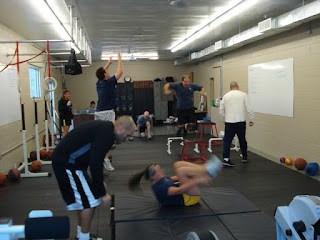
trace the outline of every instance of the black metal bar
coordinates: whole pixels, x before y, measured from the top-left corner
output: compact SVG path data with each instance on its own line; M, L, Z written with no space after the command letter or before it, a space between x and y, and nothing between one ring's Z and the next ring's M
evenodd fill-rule
M22 130L25 130L25 124L24 109L24 104L21 104L21 109L22 123Z
M38 120L37 111L37 102L36 101L34 102L35 106L35 124L38 124Z
M48 108L47 110L47 101L46 100L44 101L45 107L45 120L49 119L47 117Z
M52 105L53 107L52 103L52 99L50 102L50 107L51 115L53 118L54 115L53 109Z

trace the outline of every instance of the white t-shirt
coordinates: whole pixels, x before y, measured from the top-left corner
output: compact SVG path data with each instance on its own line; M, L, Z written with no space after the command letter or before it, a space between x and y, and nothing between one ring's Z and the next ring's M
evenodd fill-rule
M247 111L249 116L250 122L254 122L254 113L252 108L249 102L248 95L245 93L241 91L237 90L232 90L230 91L224 95L222 100L220 103L220 109L219 114L221 121L229 123L233 123L242 122L246 121L246 115L245 111Z

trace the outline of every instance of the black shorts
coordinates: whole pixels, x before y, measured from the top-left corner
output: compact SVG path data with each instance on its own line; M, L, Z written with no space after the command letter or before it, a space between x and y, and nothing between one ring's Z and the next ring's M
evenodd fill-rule
M91 179L86 170L75 170L67 169L63 166L56 165L52 165L58 184L61 193L65 203L68 210L81 210L89 208L94 208L100 204L100 199L95 197L92 190L94 187Z
M60 117L60 126L64 127L65 126L70 126L71 124L71 118L69 117Z
M143 132L145 132L146 128L146 125L142 125L144 126L140 126L140 133Z
M188 123L194 123L195 119L194 121L194 108L190 108L192 109L180 110L179 108L177 112L178 118L178 124L181 125Z

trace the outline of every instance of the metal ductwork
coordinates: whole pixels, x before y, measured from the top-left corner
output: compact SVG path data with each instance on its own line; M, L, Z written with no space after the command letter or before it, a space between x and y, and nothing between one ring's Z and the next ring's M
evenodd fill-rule
M206 60L226 52L229 52L236 49L248 44L280 33L294 28L304 23L311 21L315 19L320 18L320 1L316 1L301 7L275 18L270 18L258 23L258 25L231 37L227 39L218 41L214 44L198 52L193 52L187 57L179 59L175 61L175 65L189 64L198 62Z

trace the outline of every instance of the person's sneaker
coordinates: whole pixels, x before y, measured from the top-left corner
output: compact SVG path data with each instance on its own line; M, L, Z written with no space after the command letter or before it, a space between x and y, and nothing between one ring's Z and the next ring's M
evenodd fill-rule
M243 158L242 161L243 163L247 163L248 162L247 158Z
M114 169L114 168L111 164L110 159L104 159L104 163L103 164L106 170L113 171Z
M103 240L103 239L96 236L92 234L90 234L90 240Z
M102 240L104 239L94 236L96 235L90 234L90 240ZM75 237L75 240L79 240L79 238Z
M110 149L114 149L116 146L115 142L111 147Z
M152 136L150 135L148 135L148 140L151 140L152 138Z
M215 178L219 172L220 172L222 168L222 164L219 158L215 155L214 155L207 161L209 162L204 163L204 164L208 171L208 175L212 177L213 178Z
M230 167L234 167L235 165L230 159L228 160L223 160L223 163L221 163L225 166Z

